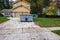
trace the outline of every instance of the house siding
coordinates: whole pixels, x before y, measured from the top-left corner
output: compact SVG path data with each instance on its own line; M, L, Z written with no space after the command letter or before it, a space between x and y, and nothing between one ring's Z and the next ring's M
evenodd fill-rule
M29 12L30 14L30 10L27 9L23 7L21 7L14 9L13 12Z
M12 8L13 15L12 13L13 17L20 17L20 14L25 14L26 13L30 14L30 3L29 3L25 1L20 1L18 2L13 5L13 10ZM15 6L15 7L14 8L14 6Z

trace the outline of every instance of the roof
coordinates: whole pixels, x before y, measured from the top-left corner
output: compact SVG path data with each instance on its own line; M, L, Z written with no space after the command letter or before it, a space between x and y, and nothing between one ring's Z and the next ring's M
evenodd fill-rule
M26 14L22 13L24 14L20 14L20 16L24 16L22 15L27 16L32 16L32 14L24 13Z
M2 12L6 13L7 12L11 13L13 11L10 9L4 9L0 12Z
M23 7L29 10L31 10L22 5L21 5L15 8L13 8L13 10L20 7Z
M21 0L17 1L12 4L15 4L21 1ZM23 1L29 3L31 3L25 0Z

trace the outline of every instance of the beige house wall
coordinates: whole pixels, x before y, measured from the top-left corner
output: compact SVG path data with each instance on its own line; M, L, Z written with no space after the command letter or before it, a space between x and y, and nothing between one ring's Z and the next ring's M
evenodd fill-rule
M14 6L12 10L13 14L12 12L13 17L20 17L20 14L24 13L22 14L26 13L30 14L30 9L27 8L26 5L30 5L29 3L24 1L21 1L16 3L12 6L16 5L18 7L14 8ZM22 5L22 6L21 7L21 5ZM29 6L29 7L30 7L31 6Z
M18 8L11 10L14 12L26 12L30 13L30 10L26 8L22 7L18 7Z

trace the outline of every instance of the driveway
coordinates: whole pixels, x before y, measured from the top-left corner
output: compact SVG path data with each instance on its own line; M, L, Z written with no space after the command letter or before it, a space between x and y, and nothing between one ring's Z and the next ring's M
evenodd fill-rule
M18 18L10 18L10 20L1 24L0 25L0 40L59 40L60 37L57 35L51 32L47 29L44 29L34 24L34 22L20 22L20 19Z

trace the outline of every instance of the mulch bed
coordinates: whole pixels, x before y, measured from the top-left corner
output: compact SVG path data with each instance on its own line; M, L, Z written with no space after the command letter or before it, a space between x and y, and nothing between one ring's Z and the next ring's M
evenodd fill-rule
M1 21L0 24L2 23Z
M37 22L33 22L37 25L39 26L41 25Z

